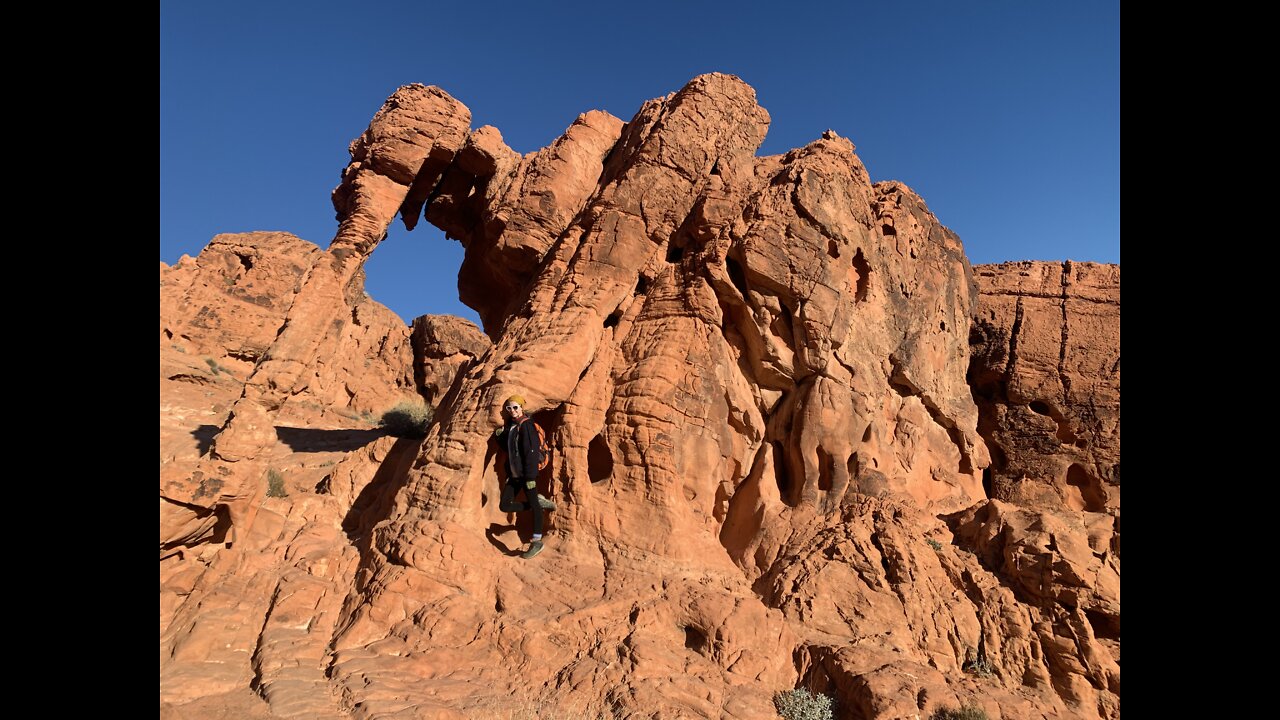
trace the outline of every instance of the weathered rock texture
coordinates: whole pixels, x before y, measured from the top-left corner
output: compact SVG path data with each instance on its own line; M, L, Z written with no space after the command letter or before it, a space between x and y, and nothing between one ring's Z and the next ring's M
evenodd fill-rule
M1120 266L1067 262L1014 262L975 267L979 299L974 315L970 380L980 411L979 430L993 454L985 483L993 500L949 519L962 545L971 550L1027 604L1060 609L1052 618L1054 640L1043 643L1051 667L1058 669L1048 678L1062 696L1079 705L1107 699L1096 691L1102 687L1118 696L1120 644ZM1077 643L1082 636L1094 642Z
M284 321L285 315L307 271L321 251L315 245L287 233L260 232L241 234L225 234L214 237L196 259L184 255L172 268L162 262L160 269L160 340L162 349L174 349L194 355L206 356L234 371L248 372L267 351Z
M451 386L459 370L480 358L491 346L489 339L470 322L456 317L444 315L426 315L415 319L412 328L411 340L415 359L414 370L415 379L425 401L433 408L440 403Z
M982 413L979 429L993 452L988 484L991 496L1029 507L1120 513L1120 266L1066 261L1061 263L1021 262L976 267L980 298L975 314L971 382Z
M360 370L343 363L344 342L355 334L372 346L378 339L363 332L368 319L359 312L365 301L362 266L403 207L406 219L414 215L462 146L471 117L467 109L439 89L410 86L397 91L376 114L369 128L350 145L352 161L343 172L343 182L332 192L340 228L327 249L310 264L294 294L278 334L247 377L242 391L197 469L181 482L169 482L162 491L171 502L191 508L194 513L226 518L230 532L226 539L234 543L249 532L269 483L270 471L266 461L277 441L276 424L296 411L294 398L316 388L326 369L336 368L349 374ZM333 387L330 398L341 388Z
M1078 550L1110 542L1096 522L1060 523L1044 536L1042 522L986 500L981 478L989 460L965 374L976 291L960 242L906 185L871 182L850 142L832 133L782 156L755 157L769 121L748 85L715 73L644 105L628 124L599 111L583 115L549 148L520 158L488 126L467 133L467 110L436 88L401 87L352 149L353 162L334 197L344 229L301 286L282 332L254 372L204 463L241 478L257 423L269 421L311 368L333 356L312 334L349 315L342 283L353 277L397 208L411 228L421 214L467 246L459 290L482 317L493 346L467 353L424 441L380 439L345 455L316 493L259 500L249 479L222 498L240 535L232 549L194 543L162 560L161 699L174 710L251 685L280 717L441 718L504 717L773 718L772 693L803 684L837 695L843 718L921 718L941 706L976 701L994 717L1118 716L1119 664L1095 629L1118 615L1118 582ZM530 563L515 557L530 521L497 510L503 463L491 438L502 398L523 393L555 449L541 489L557 499L546 551ZM1071 590L1032 589L1016 559L1070 541Z
M216 236L196 259L185 256L172 267L160 263L161 453L162 547L200 542L220 535L211 501L219 492L220 475L195 475L199 461L244 390L244 384L280 332L292 302L313 264L325 254L315 245L286 233L263 232ZM482 352L489 342L469 321L447 316L424 316L415 320L415 328L434 328L414 350L410 328L394 313L360 291L353 293L349 317L328 341L333 348L326 362L309 364L275 423L272 443L255 457L283 477L287 486L310 490L324 477L323 469L373 436L368 429L381 413L403 400L420 396L430 401L439 388L447 388L463 361ZM181 495L194 480L195 493ZM354 280L362 289L363 277Z

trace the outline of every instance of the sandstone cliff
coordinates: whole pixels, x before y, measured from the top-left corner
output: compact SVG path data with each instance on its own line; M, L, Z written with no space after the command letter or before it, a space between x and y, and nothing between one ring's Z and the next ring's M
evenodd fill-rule
M522 158L490 126L471 130L467 109L439 89L408 85L396 92L352 146L352 162L334 196L341 230L295 288L281 324L189 476L162 485L161 701L170 714L254 690L277 717L452 718L551 716L772 718L772 693L802 684L835 695L843 718L924 717L940 706L975 701L994 717L1118 717L1118 379L1114 443L1115 521L1093 500L1017 505L1032 493L990 494L984 485L989 439L1003 454L987 485L1021 467L1058 467L1062 461L1021 457L1016 410L979 411L965 373L1000 407L1071 409L1008 386L1017 373L971 367L971 318L987 329L977 355L998 356L1002 311L982 320L979 289L959 239L902 183L871 183L850 142L832 132L782 156L756 157L769 123L750 86L715 73L646 104L626 123L599 111L582 115L551 146ZM332 370L339 379L362 266L397 213L410 228L423 217L466 245L459 290L480 315L492 345L472 336L421 356L457 358L457 377L429 391L441 403L425 441L375 438L344 453L313 491L268 497L263 474L291 406ZM497 510L502 467L491 437L504 396L525 394L555 449L541 489L557 499L547 551L529 563L515 556L529 521ZM164 504L225 519L235 541L227 549L215 534L164 535ZM404 357L387 382L414 376L425 391L429 370ZM414 347L427 347L449 332L425 323L414 328ZM1093 453L1107 429L1068 422ZM1049 488L1080 476L1046 470L1029 480ZM166 321L162 298L162 348L190 313ZM220 478L222 489L201 497L196 476ZM1104 486L1101 459L1077 463Z
M1119 513L1120 500L1120 266L1069 262L1062 263L1026 262L979 266L977 276L980 298L975 315L971 383L984 415L979 429L994 451L989 483L991 496L1032 507Z

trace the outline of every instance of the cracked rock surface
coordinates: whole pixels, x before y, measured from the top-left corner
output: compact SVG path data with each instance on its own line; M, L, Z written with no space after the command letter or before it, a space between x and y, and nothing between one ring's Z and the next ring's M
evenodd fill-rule
M993 451L988 483L992 497L1032 507L1108 513L1119 517L1120 497L1120 267L1112 264L1065 262L1021 262L976 266L979 296L975 314L970 380L982 413L979 429Z

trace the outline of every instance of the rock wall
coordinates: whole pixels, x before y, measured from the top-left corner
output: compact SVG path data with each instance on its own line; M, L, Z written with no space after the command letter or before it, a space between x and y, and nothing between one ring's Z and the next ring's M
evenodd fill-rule
M1029 507L1112 513L1118 518L1120 501L1120 269L1117 265L1070 262L1022 262L978 266L976 274L980 296L975 312L973 357L970 372L974 395L983 411L979 429L994 453L988 480L991 496Z

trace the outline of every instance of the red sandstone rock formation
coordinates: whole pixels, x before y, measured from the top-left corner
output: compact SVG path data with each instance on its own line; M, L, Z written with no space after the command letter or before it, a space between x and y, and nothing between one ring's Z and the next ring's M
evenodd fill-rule
M225 234L214 237L196 259L184 255L173 267L160 263L160 320L161 350L174 349L188 354L206 356L240 374L248 372L271 345L306 272L321 250L316 246L287 233Z
M312 262L292 300L278 334L245 381L244 388L196 470L184 479L166 484L162 491L172 504L189 508L198 515L214 514L227 519L230 532L226 539L233 543L250 532L268 484L270 470L267 461L277 441L277 423L297 410L293 398L317 387L325 368L342 367L343 339L365 325L358 308L364 303L363 263L385 235L389 223L403 209L410 218L435 186L466 138L470 117L468 110L438 89L413 86L398 90L375 116L368 130L349 146L352 158L332 196L339 220L339 231L326 250Z
M1120 266L1068 262L1022 262L980 266L976 269L980 298L975 314L975 342L970 373L975 395L983 410L980 431L995 455L989 472L991 496L1030 507L1120 514Z
M444 315L425 315L413 320L411 340L415 358L414 371L415 379L425 401L433 407L439 404L444 398L459 370L480 358L491 345L489 339L470 322L456 317Z
M1057 671L1049 677L1058 693L1077 706L1109 702L1108 693L1119 694L1120 620L1120 266L1070 262L1019 262L975 267L980 299L974 313L970 381L980 409L979 429L994 457L986 484L994 500L950 519L960 543L981 558L984 566L1001 576L1024 603L1059 609L1051 618L1053 639L1043 645Z
M750 88L732 76L708 75L647 104L626 125L602 112L583 115L548 149L520 158L491 127L467 132L467 110L438 89L408 85L393 96L352 150L353 161L334 197L343 228L294 298L282 332L251 377L202 467L237 482L220 496L241 536L231 549L193 542L162 561L162 702L174 712L254 687L277 717L445 718L561 716L773 718L772 693L801 683L836 695L844 718L924 717L940 706L976 701L994 717L1118 717L1118 561L1089 559L1112 541L1099 523L1045 520L987 501L980 478L989 461L965 375L976 290L960 241L901 183L871 183L851 144L833 133L782 156L755 157L769 120ZM468 247L459 285L494 345L467 355L424 442L382 439L346 454L317 492L263 499L259 481L245 471L271 450L261 433L316 365L331 362L325 328L350 314L350 283L397 209L412 228L420 213ZM490 437L503 396L525 394L556 450L542 488L558 500L546 551L530 563L514 557L529 522L497 511L502 466ZM1018 557L1040 563L1065 542L1071 550L1045 567L1054 589L1036 585Z
M216 236L196 259L184 256L173 268L161 263L160 283L161 445L162 547L209 540L218 517L198 501L216 497L218 476L200 476L191 503L172 502L197 471L196 464L226 420L228 411L244 391L244 384L281 329L290 306L309 269L323 253L317 246L286 233L250 233ZM324 469L378 433L370 429L382 412L409 398L431 399L448 387L462 362L483 352L489 341L468 321L446 316L425 316L415 320L416 337L397 315L358 290L348 320L328 341L334 348L327 363L310 365L276 421L273 448L258 459L269 459L268 471L280 473L289 489L311 491L327 474Z

